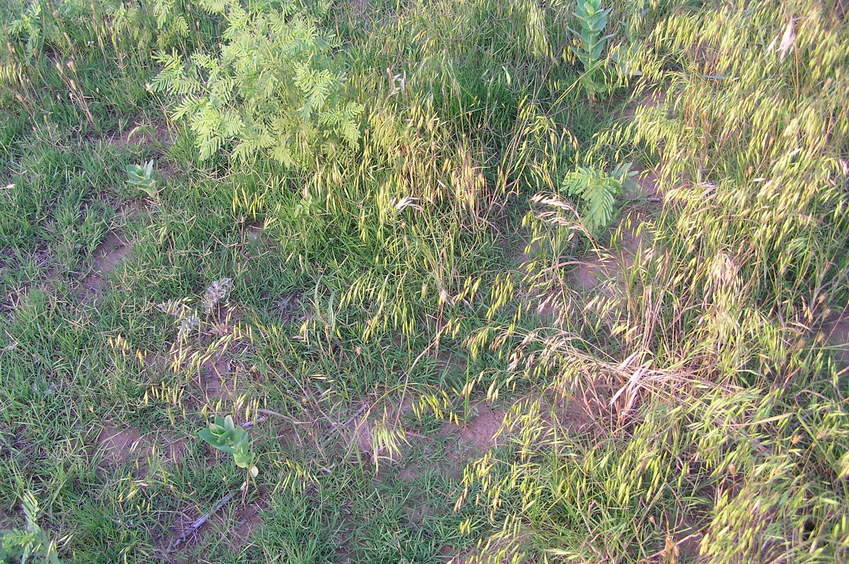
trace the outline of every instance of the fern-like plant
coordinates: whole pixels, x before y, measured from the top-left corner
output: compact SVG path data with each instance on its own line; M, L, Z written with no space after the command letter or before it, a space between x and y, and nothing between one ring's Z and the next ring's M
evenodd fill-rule
M630 163L619 164L611 173L588 167L579 167L565 176L561 188L570 196L579 198L581 203L580 208L584 227L591 233L597 233L609 226L614 218L616 199L623 191L624 187L632 185L636 171L630 171Z
M29 3L25 9L20 12L19 17L9 23L7 29L11 36L25 39L26 56L32 58L39 54L44 46L45 38L51 33L46 27L53 24L49 9L44 0L37 0Z
M292 2L268 2L243 4L237 0L200 0L202 8L225 19L227 27L218 53L195 52L187 61L178 53L160 54L157 58L164 68L152 82L152 89L173 94L177 99L172 118L187 120L195 136L201 159L207 159L226 147L235 159L248 162L261 156L268 157L290 169L314 170L323 159L329 159L356 146L359 138L358 118L363 109L361 105L345 99L345 77L335 66L330 51L334 44L333 38L319 32L315 20Z
M42 529L38 523L38 518L41 511L37 500L31 491L26 491L22 497L22 505L26 519L26 529L20 529L5 531L0 531L0 562L19 562L23 564L35 560L49 564L60 564L58 553L57 542L51 539L47 532Z

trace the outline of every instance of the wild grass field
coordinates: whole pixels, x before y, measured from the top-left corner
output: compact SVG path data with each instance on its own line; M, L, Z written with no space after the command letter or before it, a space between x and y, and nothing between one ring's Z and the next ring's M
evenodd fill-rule
M0 562L425 563L577 562L848 562L849 551L849 10L841 0L181 0L0 0Z

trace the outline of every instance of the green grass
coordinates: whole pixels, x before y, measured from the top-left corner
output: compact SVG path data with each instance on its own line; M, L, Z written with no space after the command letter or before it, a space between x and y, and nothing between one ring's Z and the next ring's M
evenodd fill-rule
M357 148L310 147L310 166L288 168L260 150L249 164L231 156L228 142L208 160L200 159L198 129L172 117L181 97L152 92L160 53L215 53L227 30L222 16L190 2L87 3L74 0L0 1L0 235L0 476L1 561L18 562L28 546L38 559L74 562L592 562L842 562L849 552L846 503L849 456L846 356L834 338L847 315L847 74L849 29L829 2L610 2L606 58L592 79L606 87L587 97L583 64L574 54L575 3L489 0L303 3L304 17L336 39L324 62L347 77L336 96L362 105ZM592 209L563 182L576 170L608 172L629 161L650 180L602 202L610 227L596 226ZM197 437L211 420L228 415L247 427L259 472L255 479ZM154 162L155 196L127 182L127 166ZM212 282L232 278L228 298L206 311L202 300ZM176 547L180 534L229 494L229 501Z

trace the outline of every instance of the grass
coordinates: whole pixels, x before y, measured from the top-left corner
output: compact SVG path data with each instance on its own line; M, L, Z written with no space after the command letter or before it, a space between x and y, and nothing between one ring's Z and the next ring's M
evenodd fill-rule
M200 2L83 3L70 0L0 1L0 161L0 475L0 530L0 560L18 562L28 545L38 559L80 562L601 562L829 562L846 560L849 544L846 509L849 441L845 344L839 338L847 313L847 117L844 99L849 37L839 6L820 2L609 2L608 42L590 99L582 87L585 69L574 53L575 3L465 1L310 3L307 9L318 30L337 36L326 62L347 76L343 95L364 107L356 150L316 152L315 166L294 170L260 154L249 166L228 156L229 145L202 161L192 128L171 116L179 98L152 91L160 53L214 52L226 30L223 19ZM609 172L630 161L640 183L603 200L610 227L597 226L564 178ZM214 418L230 416L247 430L259 473L240 491L246 472L197 436ZM128 183L127 167L153 161L154 195ZM229 277L233 291L213 307L203 307L208 287ZM191 524L230 496L195 532Z

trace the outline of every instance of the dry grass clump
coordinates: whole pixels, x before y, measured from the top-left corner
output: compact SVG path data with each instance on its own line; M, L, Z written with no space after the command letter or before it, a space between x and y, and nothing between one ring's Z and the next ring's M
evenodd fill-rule
M681 9L663 19L645 41L641 53L642 87L666 90L660 102L636 108L633 121L599 135L592 153L626 140L657 164L658 187L665 204L660 215L642 226L652 239L637 252L623 280L591 291L580 308L581 292L559 286L560 323L556 329L520 334L513 325L486 329L474 343L512 350L509 380L530 380L576 402L596 390L607 390L604 415L596 416L604 433L560 434L539 442L547 422L537 413L517 418L519 461L483 457L466 477L466 493L496 509L513 500L502 530L481 553L490 562L520 552L554 560L609 561L698 559L713 562L756 561L830 561L846 559L849 545L846 510L849 430L844 365L829 350L820 333L846 305L849 267L847 260L847 107L840 93L849 89L845 71L849 47L846 24L818 4L804 1ZM540 200L566 214L539 213L532 219L541 240L569 241L577 235L567 202ZM548 253L555 259L537 264L533 280L543 297L574 264L557 258L563 246Z

